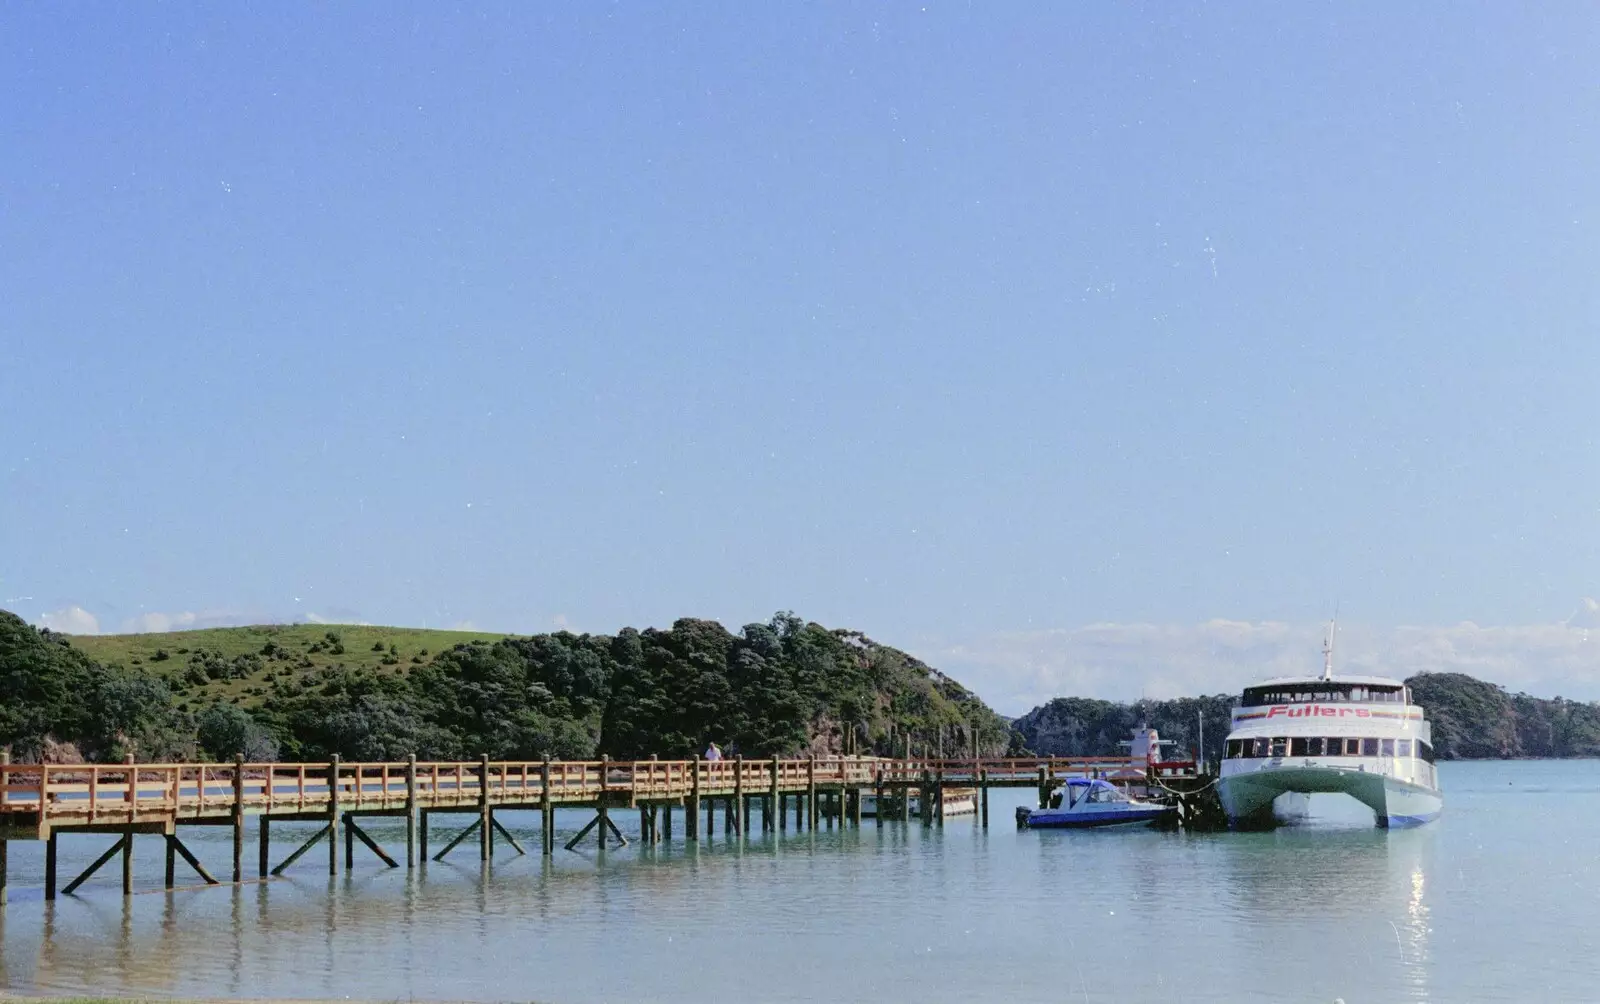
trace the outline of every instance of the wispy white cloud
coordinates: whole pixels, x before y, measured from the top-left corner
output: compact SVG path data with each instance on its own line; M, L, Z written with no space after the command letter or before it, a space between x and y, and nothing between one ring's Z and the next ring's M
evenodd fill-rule
M119 629L121 633L157 633L171 631L198 630L210 628L243 626L262 623L266 618L259 614L229 610L212 610L208 611L186 611L170 612L148 611L122 621Z
M97 617L80 606L72 605L61 609L41 614L38 620L38 626L58 632L70 634L89 635L99 634L99 622Z
M1260 678L1320 673L1324 624L1214 620L1196 624L1105 623L1075 628L998 634L958 644L917 651L918 655L962 681L1003 713L1018 714L1056 696L1087 696L1123 700L1232 692ZM1336 664L1342 672L1403 678L1419 672L1464 672L1516 691L1589 700L1600 698L1600 632L1577 615L1561 623L1517 626L1486 626L1468 622L1445 626L1411 625L1384 628L1357 624L1340 626ZM1580 610L1600 614L1600 606L1588 599Z
M356 615L348 611L334 610L327 614L308 611L302 614L301 618L304 623L320 625L370 626L370 622L361 619Z

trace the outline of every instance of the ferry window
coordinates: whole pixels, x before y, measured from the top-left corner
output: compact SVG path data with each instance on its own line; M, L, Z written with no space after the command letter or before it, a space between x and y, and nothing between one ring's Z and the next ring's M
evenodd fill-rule
M1417 743L1419 757L1429 763L1435 762L1435 755L1432 747L1428 742L1419 740Z
M1227 740L1226 745L1226 758L1238 758L1242 756L1242 742L1239 740Z
M1323 756L1324 742L1323 737L1312 737L1306 740L1307 746L1306 756Z
M1266 758L1269 754L1269 745L1270 741L1264 737L1258 737L1253 740L1253 748L1250 756L1257 758Z
M1397 741L1397 755L1404 758L1412 757L1412 740L1408 739L1402 739Z
M1374 757L1378 755L1379 747L1379 741L1375 738L1366 738L1361 740L1361 756Z
M1286 737L1273 737L1271 741L1271 756L1276 757L1281 757L1287 755L1287 741Z
M1368 700L1366 688L1362 687L1353 687L1350 692L1349 701L1360 703Z
M1383 739L1381 742L1381 755L1391 757L1395 755L1395 740L1391 739Z
M1302 737L1295 737L1291 739L1290 756L1302 757L1308 755L1308 742L1306 738Z
M1361 740L1354 738L1346 738L1344 741L1344 755L1349 756L1360 756L1360 746Z

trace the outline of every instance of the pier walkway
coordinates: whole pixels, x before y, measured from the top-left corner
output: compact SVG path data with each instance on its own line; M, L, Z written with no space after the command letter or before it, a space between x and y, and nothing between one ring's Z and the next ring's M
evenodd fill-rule
M593 833L598 846L628 843L609 815L613 811L638 809L642 839L651 843L672 839L673 811L681 808L685 840L712 836L719 811L729 834L745 834L758 811L761 830L787 830L791 812L796 830L815 828L823 816L860 825L862 796L874 794L878 826L896 815L909 823L912 795L917 794L922 824L940 825L946 789L977 789L980 826L988 826L990 787L1038 787L1041 805L1053 788L1072 777L1101 777L1125 783L1147 783L1152 775L1177 779L1195 775L1193 763L1156 764L1147 771L1127 758L899 759L852 757L691 760L469 762L299 763L12 765L0 760L0 907L6 902L8 841L46 840L45 899L57 897L57 840L61 834L88 833L116 838L99 860L61 889L69 894L115 856L122 857L123 891L130 893L133 836L157 835L165 839L167 889L174 887L176 862L180 856L206 883L218 883L179 839L180 826L227 826L233 829L232 882L243 881L245 819L257 816L258 876L278 875L325 840L329 874L338 874L342 831L346 869L354 868L358 840L386 867L402 866L359 825L362 816L404 817L406 825L405 865L410 868L428 857L430 821L441 814L471 817L435 856L437 861L475 835L481 859L489 860L499 839L520 855L525 849L495 818L496 809L538 810L543 854L555 851L555 808L590 808L595 817L565 845L570 850ZM271 822L310 821L324 824L277 865L271 863Z

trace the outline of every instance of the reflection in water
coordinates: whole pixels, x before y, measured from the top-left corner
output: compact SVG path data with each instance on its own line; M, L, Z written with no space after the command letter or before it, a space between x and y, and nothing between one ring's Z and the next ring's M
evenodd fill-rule
M1230 912L1235 918L1235 946L1243 953L1270 947L1287 958L1319 961L1297 977L1295 986L1311 996L1352 998L1380 986L1388 996L1427 997L1428 941L1427 908L1422 899L1436 829L1389 831L1368 827L1284 827L1269 833L1230 834L1222 854ZM1342 951L1330 958L1329 946L1339 946Z
M1600 813L1600 783L1506 813L1504 779L1480 799L1453 783L1450 814L1438 825L1394 833L1369 828L1290 827L1269 833L1167 834L1151 831L976 831L967 819L926 831L916 822L772 836L759 832L689 845L651 845L524 858L507 850L486 869L472 853L409 871L358 859L356 872L333 879L316 863L267 884L162 892L159 855L145 854L139 895L123 900L115 875L53 905L20 894L0 921L0 988L39 994L601 1001L630 995L665 1001L857 999L893 995L914 984L925 1002L1034 997L1082 1000L1517 1000L1530 985L1548 997L1585 998L1596 914L1583 900L1560 891L1591 886L1597 869L1584 841L1570 838ZM192 837L206 863L226 867L231 840L223 831ZM103 842L64 841L64 873L104 848ZM12 881L37 876L38 861L13 848ZM996 800L992 818L1004 819L1030 792ZM1519 765L1528 770L1600 770L1593 765ZM1129 946L1160 945L1127 965ZM403 828L378 838L403 847ZM562 819L567 835L587 820Z
M1429 909L1424 900L1426 880L1422 867L1418 864L1410 875L1411 893L1407 903L1402 956L1405 966L1403 973L1408 990L1415 999L1422 1000L1428 998L1429 940L1428 914ZM1397 939L1402 930L1397 928Z

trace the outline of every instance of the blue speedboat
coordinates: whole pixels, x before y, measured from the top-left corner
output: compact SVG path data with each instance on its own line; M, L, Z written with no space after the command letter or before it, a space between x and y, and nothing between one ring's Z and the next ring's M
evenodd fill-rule
M1018 823L1033 828L1062 828L1091 827L1150 822L1175 811L1173 806L1133 799L1122 790L1105 780L1073 778L1052 795L1050 807L1032 809L1020 806L1017 811Z

